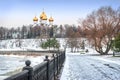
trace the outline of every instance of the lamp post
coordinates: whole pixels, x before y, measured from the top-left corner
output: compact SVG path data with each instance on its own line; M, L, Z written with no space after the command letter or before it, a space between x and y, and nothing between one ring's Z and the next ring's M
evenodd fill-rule
M115 38L114 37L112 38L113 44L113 56L115 56Z

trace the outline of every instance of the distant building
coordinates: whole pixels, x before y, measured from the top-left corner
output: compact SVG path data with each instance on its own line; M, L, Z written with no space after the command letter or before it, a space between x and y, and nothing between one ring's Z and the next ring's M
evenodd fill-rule
M40 15L40 17L38 18L35 16L33 19L33 24L34 22L33 26L36 27L34 26L39 26L41 30L40 33L40 37L44 38L49 37L50 37L50 31L52 26L53 28L53 24L54 20L52 16L48 19L46 13L43 11ZM49 23L47 25L47 19Z

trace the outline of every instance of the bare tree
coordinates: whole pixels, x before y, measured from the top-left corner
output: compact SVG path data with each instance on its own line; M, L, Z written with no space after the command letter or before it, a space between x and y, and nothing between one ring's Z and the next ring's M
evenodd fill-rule
M90 42L95 48L96 51L102 55L107 54L108 54L109 51L111 47L112 42L112 38L117 34L118 34L119 31L120 33L120 7L118 10L114 10L110 7L102 7L96 11L94 11L86 17L87 18L83 20L82 23L81 23L86 35L86 36Z
M74 31L74 27L71 27L67 28L66 34L67 38L67 43L71 49L71 52L76 52L76 51L79 47L80 45L79 44L80 40L79 42L80 38L79 40L80 35L78 31Z

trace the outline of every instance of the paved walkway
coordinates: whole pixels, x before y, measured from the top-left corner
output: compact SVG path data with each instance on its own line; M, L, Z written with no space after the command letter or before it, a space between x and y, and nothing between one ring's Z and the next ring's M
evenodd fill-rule
M63 70L62 75L60 80L120 80L120 65L113 63L98 59L97 60L95 56L85 55L80 55L66 54L66 58L65 65Z

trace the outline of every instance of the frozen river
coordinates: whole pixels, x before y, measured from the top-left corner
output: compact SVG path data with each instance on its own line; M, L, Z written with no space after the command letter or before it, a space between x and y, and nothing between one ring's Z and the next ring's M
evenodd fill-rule
M21 68L19 67L24 65L24 63L23 58L19 57L17 57L11 56L13 57L7 56L0 56L0 75L4 74L8 72L13 71L17 68Z
M17 72L19 71L17 70L21 71L21 70L25 65L25 60L30 60L31 62L31 66L34 66L42 62L43 62L43 61L45 57L43 56L35 56L37 57L31 56L20 56L8 55L2 56L4 55L0 55L0 80L2 80L6 78L8 76L15 74ZM11 72L13 73L10 73Z
M31 66L34 66L42 62L43 62L44 58L44 56L35 56L37 57L31 56L20 56L8 55L2 56L4 55L0 55L0 77L4 75L6 75L6 73L15 71L16 69L18 71L19 68L21 70L25 65L25 60L30 60L31 62Z
M84 55L82 55L78 54L80 55L67 54L64 68L62 74L61 79L59 80L120 80L120 65L118 64L113 63L105 61L99 59L98 60L96 56Z

